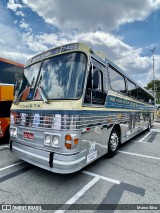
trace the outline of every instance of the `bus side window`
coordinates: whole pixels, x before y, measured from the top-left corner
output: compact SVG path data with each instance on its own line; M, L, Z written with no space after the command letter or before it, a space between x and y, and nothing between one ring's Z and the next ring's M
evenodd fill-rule
M103 91L103 77L102 72L98 69L96 68L91 66L88 77L86 91L85 98L84 102L87 103L94 104L98 104L103 105L105 101L106 95Z
M109 65L108 69L109 73L110 83L112 90L117 91L115 92L120 92L124 94L126 94L126 86L124 76L117 71L111 67Z
M137 88L135 84L129 80L127 78L127 95L134 98L137 98Z
M98 90L102 91L101 90L101 86L102 86L101 80L102 82L102 77L100 71L96 70L94 71L93 72L93 89Z

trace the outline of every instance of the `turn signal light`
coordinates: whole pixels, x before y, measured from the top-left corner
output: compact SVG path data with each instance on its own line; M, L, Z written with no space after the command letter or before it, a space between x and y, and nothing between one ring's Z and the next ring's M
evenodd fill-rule
M77 145L78 145L78 138L75 138L74 140L74 144Z
M76 149L78 147L79 139L77 134L67 134L65 137L65 147L68 149L72 149L70 148Z
M72 139L71 134L70 136L69 134L65 136L65 146L67 149L71 149L72 145Z
M71 141L72 139L71 134L70 136L69 134L65 136L65 140L67 141Z

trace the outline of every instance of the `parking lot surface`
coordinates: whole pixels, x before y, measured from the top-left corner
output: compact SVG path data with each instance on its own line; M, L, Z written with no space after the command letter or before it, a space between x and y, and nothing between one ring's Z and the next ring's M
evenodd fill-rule
M108 159L104 156L78 172L66 175L52 173L37 167L31 165L15 157L10 151L7 144L2 144L0 147L0 188L1 212L9 212L11 209L14 212L42 212L54 212L58 213L71 212L94 212L98 213L107 212L153 212L160 212L160 124L155 122L150 132L145 131L120 147L118 154L114 158Z

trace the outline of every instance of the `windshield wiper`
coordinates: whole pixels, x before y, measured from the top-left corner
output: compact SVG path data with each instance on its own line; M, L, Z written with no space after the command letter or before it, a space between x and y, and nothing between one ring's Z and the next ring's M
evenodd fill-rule
M49 99L43 88L44 87L38 86L37 85L38 92L39 90L40 95L42 98L44 102L45 103L49 104ZM18 104L20 99L26 88L30 87L29 86L27 87L22 91L20 95L17 96L13 102L13 103L17 105ZM33 97L33 95L31 99L29 98L25 99L27 100L31 100Z
M18 105L20 97L19 99L19 95L18 97L15 97L17 98L13 100L13 103L17 105Z
M45 103L49 104L49 102L48 97L43 88L44 87L38 86L37 88L44 102Z
M27 87L20 93L20 94L16 96L16 93L15 95L15 99L13 101L14 104L18 105L20 99L22 95ZM29 86L28 85L28 87L29 87ZM18 94L18 91L17 92Z

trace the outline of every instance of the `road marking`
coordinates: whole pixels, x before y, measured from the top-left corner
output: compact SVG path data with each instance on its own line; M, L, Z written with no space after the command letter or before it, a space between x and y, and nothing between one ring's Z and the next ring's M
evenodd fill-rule
M149 136L148 142L151 143L153 142L156 137L158 133L157 132L153 132L151 136L150 138Z
M140 140L138 141L141 142L146 138L153 132L151 131Z
M25 162L19 162L14 164L1 168L0 167L0 171L6 170L7 169L18 165L23 163Z
M70 205L74 204L85 192L89 189L97 182L101 179L106 181L111 182L115 184L119 184L121 183L120 181L105 177L106 176L102 176L91 172L86 171L82 171L82 173L92 176L94 176L94 179L87 184L77 193L65 203L66 206L66 204ZM63 213L68 210L66 209L64 210L58 210L54 213Z
M7 145L4 145L0 146L0 148L9 148L9 146Z
M124 154L133 155L141 157L148 158L156 160L160 160L160 158L151 156L143 155L135 153L128 152L122 151L117 151Z
M6 147L2 148L1 147L0 151L8 150L8 148L4 148Z
M86 171L82 171L82 173L92 176L96 177L100 177L99 178L109 182L111 182L115 184L120 184L121 182L117 180L105 177L106 176L103 176L93 173Z
M138 141L134 141L133 142L138 143L142 143L151 144L148 142L142 142Z
M15 177L17 177L17 176L29 171L30 170L34 167L28 166L23 168L22 168L13 172L2 177L0 177L0 183L7 181Z
M88 183L78 192L71 198L65 203L66 206L66 204L70 205L74 204L84 193L88 190L96 183L100 180L100 178L96 176L94 179L93 179ZM67 211L67 209L63 210L58 210L54 213L63 213Z
M151 131L160 133L160 130L158 129L151 129Z

